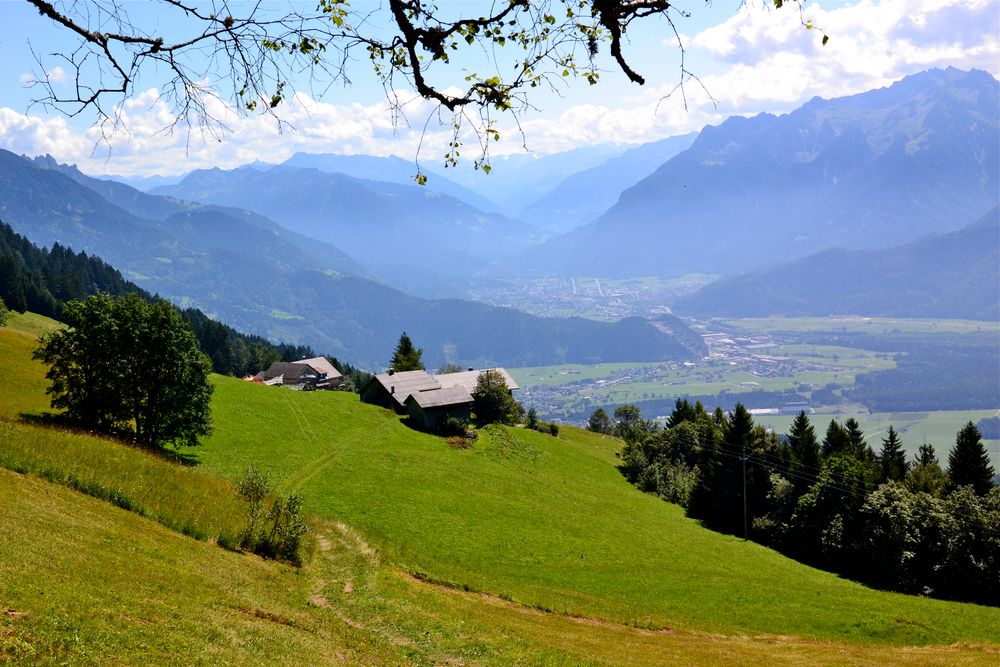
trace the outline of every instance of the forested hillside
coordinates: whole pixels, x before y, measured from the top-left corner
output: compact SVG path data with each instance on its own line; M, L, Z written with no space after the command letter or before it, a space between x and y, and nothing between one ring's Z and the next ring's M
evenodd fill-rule
M64 303L71 300L80 300L100 292L115 296L133 293L150 302L156 297L123 278L118 271L101 260L56 244L50 249L39 249L4 223L0 221L0 298L12 310L23 313L27 310L59 320ZM214 372L236 376L256 372L278 360L289 361L316 356L309 347L273 343L259 336L243 334L231 327L213 320L196 308L180 309L181 315L193 329L202 350L212 361Z

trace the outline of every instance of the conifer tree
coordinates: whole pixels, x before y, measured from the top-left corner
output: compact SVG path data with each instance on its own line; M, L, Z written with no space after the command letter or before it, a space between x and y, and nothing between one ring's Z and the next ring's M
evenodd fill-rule
M822 455L826 458L845 452L848 448L848 439L846 431L836 420L831 420L826 431L822 445Z
M959 432L956 437L956 443L949 455L949 475L955 488L967 485L971 486L977 495L984 496L993 488L994 468L990 465L988 454L982 442L982 435L974 423L970 421Z
M820 450L815 431L804 411L800 411L799 415L794 420L788 434L788 443L792 459L792 468L796 475L791 481L800 495L810 485L810 481L818 475L820 464Z
M426 370L421 360L423 350L415 347L410 338L404 331L401 335L390 363L390 368L396 372L400 372L418 370Z
M869 462L874 462L875 458L874 453L866 443L864 434L857 420L852 417L846 420L844 426L844 431L846 435L848 452L860 461Z
M888 429L886 437L882 439L882 446L879 458L881 466L881 481L903 481L907 468L901 440L891 424Z

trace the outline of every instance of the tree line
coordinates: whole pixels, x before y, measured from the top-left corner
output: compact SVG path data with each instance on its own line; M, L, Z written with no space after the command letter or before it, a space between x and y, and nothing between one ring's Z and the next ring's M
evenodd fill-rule
M796 417L787 435L780 438L757 424L742 403L726 414L720 409L710 412L686 400L678 400L664 427L644 419L636 405L620 406L611 418L602 408L590 415L589 430L616 435L625 441L619 453L621 472L638 488L685 507L688 515L717 530L743 536L776 549L799 560L878 587L910 593L996 605L1000 604L1000 493L978 428L970 421L958 433L944 470L932 445L922 445L915 459L907 462L898 433L890 425L876 454L856 420L830 421L821 440L804 411Z

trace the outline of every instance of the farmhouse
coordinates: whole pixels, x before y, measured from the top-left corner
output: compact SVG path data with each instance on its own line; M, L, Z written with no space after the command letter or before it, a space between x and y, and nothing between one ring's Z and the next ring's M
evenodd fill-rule
M509 391L520 388L505 369L497 369L471 370L459 373L432 375L424 371L389 372L376 375L361 389L360 395L362 402L373 404L392 409L401 414L411 411L406 400L412 395L419 393L424 395L417 404L432 402L439 403L446 400L454 400L456 405L461 405L465 395L471 397L479 377L486 370L496 370L504 379ZM433 397L428 396L434 391L450 390L446 393L437 394ZM433 406L438 410L442 409L442 405ZM459 393L456 389L461 389L463 393Z
M342 380L342 374L324 357L314 357L316 358L304 359L294 363L305 364L311 367L320 374L316 386L319 389L324 389L333 388L339 386Z
M444 388L427 390L411 393L405 402L410 419L414 426L430 431L436 430L443 421L450 417L466 422L471 419L471 410L474 401L470 393L461 385Z
M382 407L393 409L397 412L402 413L406 411L405 401L412 392L431 390L441 388L436 379L425 371L412 371L397 372L391 371L376 375L361 388L360 397L362 402L378 405Z

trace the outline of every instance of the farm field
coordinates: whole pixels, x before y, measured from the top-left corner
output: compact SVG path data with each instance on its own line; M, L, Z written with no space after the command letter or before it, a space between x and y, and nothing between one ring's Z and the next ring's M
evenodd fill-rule
M108 440L19 421L18 412L44 410L44 390L16 325L0 329L0 373L24 366L37 378L20 380L21 402L0 411L0 532L0 597L8 611L0 620L0 657L17 663L156 662L259 664L263 658L277 663L638 665L766 660L782 664L995 663L1000 610L875 591L792 561L758 545L705 530L673 506L633 489L615 469L618 441L567 427L556 438L521 429L489 428L468 449L452 448L446 440L413 431L394 413L360 403L352 393L298 393L216 376L215 435L181 454L199 462L194 468ZM253 463L268 471L281 492L302 492L315 526L306 563L299 569L224 550L213 541L234 522L232 484ZM132 499L146 516L77 492L67 472Z
M728 409L738 400L753 408L782 408L786 403L803 402L822 414L851 416L891 410L920 410L927 414L944 413L938 418L900 416L900 424L911 436L907 444L914 450L926 435L941 444L952 441L955 431L969 419L962 415L971 406L978 418L999 407L988 398L1000 391L1000 375L970 377L996 356L1000 340L1000 322L874 318L810 318L723 319L693 324L708 344L709 355L698 361L682 362L570 365L509 369L522 388L521 399L527 406L536 408L542 417L582 425L597 406L612 410L617 404L638 403L650 419L668 414L676 397L696 397L711 407L721 404ZM932 388L941 380L942 403L936 410ZM887 427L882 417L873 417L876 430ZM869 378L883 377L874 392ZM860 376L869 388L858 392ZM777 420L774 425L780 430L787 420ZM991 347L990 336L999 342Z
M536 367L508 369L522 389L522 399L528 407L533 406L546 418L567 418L573 422L582 422L594 407L689 396L712 396L724 393L736 395L758 392L794 392L808 397L816 390L830 385L851 386L859 374L894 368L895 363L889 354L848 347L824 345L767 343L750 351L726 350L697 362L630 363Z
M949 333L1000 332L1000 322L952 319L892 318L866 317L787 317L722 319L718 322L752 333L831 331L874 334L881 333Z

